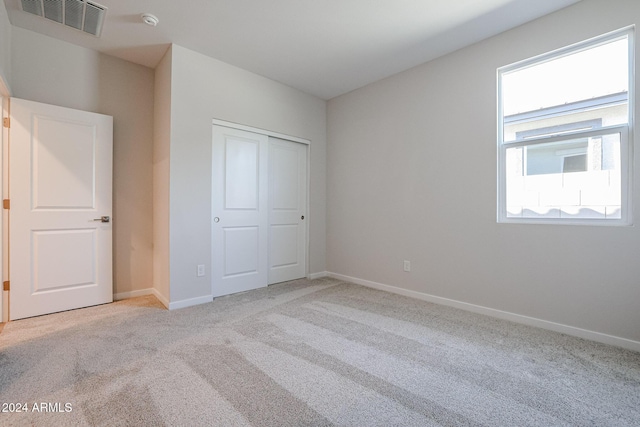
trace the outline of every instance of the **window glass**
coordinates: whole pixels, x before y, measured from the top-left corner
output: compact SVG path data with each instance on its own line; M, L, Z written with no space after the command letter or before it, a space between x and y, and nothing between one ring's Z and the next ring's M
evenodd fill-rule
M628 182L632 165L629 156L630 67L631 61L631 31L627 30L593 41L499 70L500 103L499 178L498 220L544 220L564 222L568 220L616 220L620 223L629 223L631 218Z
M590 123L585 129L622 124L628 122L628 92L629 88L628 37L620 39L563 56L551 59L502 74L504 142L518 140L518 135L533 129L548 128L579 122ZM599 123L595 124L594 119L599 119Z
M558 218L621 219L620 134L609 134L594 137L572 139L521 147L506 148L506 204L508 218Z

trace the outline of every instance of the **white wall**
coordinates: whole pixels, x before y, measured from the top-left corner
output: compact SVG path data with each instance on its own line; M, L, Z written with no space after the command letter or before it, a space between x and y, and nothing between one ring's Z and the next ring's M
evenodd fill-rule
M7 95L7 90L11 84L11 43L12 27L10 23L4 2L0 6L0 95Z
M172 48L171 91L170 201L170 250L171 304L181 305L201 302L211 295L211 172L212 119L216 118L311 140L310 220L310 273L325 271L326 113L326 102L276 82L176 45ZM206 277L196 277L196 264L206 264Z
M14 26L12 32L11 71L13 96L30 100L114 116L114 205L113 216L114 238L114 290L115 294L132 292L152 287L153 227L153 207L152 203L153 173L152 156L153 144L154 72L150 69L26 30Z
M584 0L575 5L449 55L328 101L328 214L327 265L330 272L415 291L640 342L640 227L569 226L496 224L496 68L632 24L640 24L640 3L636 0ZM636 141L634 191L636 223L640 222L640 148ZM403 260L411 260L411 273L403 273Z

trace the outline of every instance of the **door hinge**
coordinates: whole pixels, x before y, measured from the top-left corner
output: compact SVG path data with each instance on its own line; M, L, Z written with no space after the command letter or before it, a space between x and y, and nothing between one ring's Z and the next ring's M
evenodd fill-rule
M4 199L3 202L3 208L7 210L11 209L10 208L10 199Z
M10 281L4 281L3 283L3 287L4 291L10 291Z
M10 128L10 119L9 117L5 117L4 119L3 117L3 126L6 128Z

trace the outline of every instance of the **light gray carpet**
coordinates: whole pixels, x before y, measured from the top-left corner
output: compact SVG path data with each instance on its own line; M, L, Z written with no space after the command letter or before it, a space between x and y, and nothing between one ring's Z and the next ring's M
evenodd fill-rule
M0 413L0 425L52 425L313 426L345 425L352 426L640 426L640 354L625 350L328 279L310 281L302 280L218 299L209 304L168 312L150 297L8 323L0 335L0 403L26 403L30 409L40 402L71 406L71 413Z

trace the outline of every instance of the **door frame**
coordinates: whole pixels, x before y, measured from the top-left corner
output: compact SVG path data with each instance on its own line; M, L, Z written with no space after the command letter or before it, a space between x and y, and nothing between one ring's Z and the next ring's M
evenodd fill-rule
M2 199L8 199L8 159L9 129L0 124L1 133L0 136L0 190ZM0 209L0 284L8 279L8 218L3 209ZM9 100L11 96L11 91L1 70L0 71L0 112L3 119L9 117ZM3 286L0 286L0 323L5 323L9 321L8 298L9 292L5 291Z
M306 145L307 149L306 164L307 162L306 196L305 207L308 219L313 217L310 214L310 178L311 166L310 162L311 158L311 140L268 130L232 122L214 118L212 121L212 126L220 126L254 133L285 140ZM304 225L305 229L306 250L305 251L305 277L309 279L310 259L310 246L309 225L310 221L305 221ZM213 291L213 271L211 274L211 288ZM213 248L213 229L211 235L211 245ZM210 221L213 224L213 209ZM211 269L214 267L211 264ZM213 170L212 175L213 178Z

